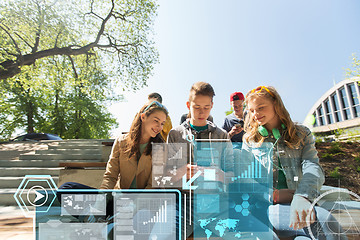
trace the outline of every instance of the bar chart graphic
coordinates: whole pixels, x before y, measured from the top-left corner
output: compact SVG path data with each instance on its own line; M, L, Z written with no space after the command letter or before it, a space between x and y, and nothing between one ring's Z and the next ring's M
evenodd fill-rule
M167 221L167 202L168 201L164 200L164 204L162 205L161 206L158 211L156 211L155 215L149 220L143 222L143 225L146 225L150 223L166 223Z
M264 175L263 172L265 170L261 169L264 167L256 160L247 165L245 164L240 164L239 166L240 172L238 176L234 176L231 181L235 181L240 179L253 178L262 178L266 177L267 179L267 174L266 176L262 176Z
M152 143L152 186L155 188L161 187L164 188L178 188L182 186L181 183L183 182L176 180L179 178L172 178L177 175L177 170L184 166L186 166L188 157L188 147L186 143Z
M115 225L114 232L117 240L129 239L140 240L151 239L152 235L162 239L176 239L176 219L177 215L176 210L176 195L172 193L138 193L134 194L128 193L117 193L114 197L114 210L115 214L114 225Z
M180 160L184 157L182 157L182 152L183 150L181 146L180 149L171 157L169 157L169 160L181 159Z
M266 146L256 148L252 148L248 151L244 151L234 154L235 175L231 178L232 182L243 179L268 179L269 177L270 171L268 171L272 169L272 145L268 145L264 144Z
M140 209L146 209L149 211L140 212L138 224L138 229L139 233L143 233L145 234L150 232L160 234L164 234L168 233L170 229L168 227L174 216L173 217L174 211L170 209L173 208L173 200L169 198L170 199L164 198L143 198L138 200L138 205ZM157 226L155 230L154 226Z

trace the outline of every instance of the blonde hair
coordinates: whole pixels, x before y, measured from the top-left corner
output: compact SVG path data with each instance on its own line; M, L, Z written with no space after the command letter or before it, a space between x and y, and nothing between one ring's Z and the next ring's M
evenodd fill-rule
M213 88L209 83L203 82L197 82L193 84L190 90L189 98L189 102L192 102L196 96L201 95L205 96L209 96L211 99L212 102L215 95L215 92ZM191 116L190 112L189 111L187 118L190 118Z
M140 146L141 130L142 124L141 115L143 112L147 116L149 116L156 111L161 111L165 113L167 118L168 112L166 108L164 107L159 106L153 102L145 104L136 115L133 121L126 139L125 153L128 153L130 157L135 154L139 153ZM164 142L164 140L161 135L160 132L156 137L152 138L151 138L149 143L153 142L158 143ZM151 144L149 144L144 152L147 156L151 154Z
M299 128L295 124L291 119L290 115L286 109L280 96L274 87L270 86L266 86L261 88L259 87L253 90L248 92L246 96L245 101L246 107L250 101L256 98L265 98L272 101L274 107L275 113L279 118L280 122L285 125L286 128L283 140L287 146L293 149L295 148L299 148L302 143L303 145L303 139L306 133ZM253 114L250 112L248 112L245 119L244 129L245 133L244 138L247 142L254 142L260 145L264 142L265 138L258 132L259 125L254 118ZM247 106L245 110L249 110Z

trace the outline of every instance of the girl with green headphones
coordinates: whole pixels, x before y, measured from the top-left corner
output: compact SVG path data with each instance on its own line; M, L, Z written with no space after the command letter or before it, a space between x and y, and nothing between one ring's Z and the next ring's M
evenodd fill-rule
M315 235L317 239L346 239L345 235L341 233L342 229L332 215L324 209L320 207L315 207L315 211L311 211L311 202L319 195L319 191L324 181L324 173L320 165L312 134L308 128L294 123L285 107L281 98L275 88L268 86L260 86L248 92L245 99L246 108L247 114L244 127L245 130L243 150L251 152L252 147L258 147L265 142L272 142L274 150L273 153L273 204L269 208L269 220L279 237L288 237L292 236L296 239L309 239Z

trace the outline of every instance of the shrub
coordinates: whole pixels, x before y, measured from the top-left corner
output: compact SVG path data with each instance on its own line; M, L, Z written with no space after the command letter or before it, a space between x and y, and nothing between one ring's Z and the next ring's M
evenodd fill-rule
M358 156L354 158L355 161L359 163L360 163L360 156Z
M334 178L339 179L342 177L339 171L339 167L335 167L335 168L332 172L331 170L329 176Z
M328 150L328 152L333 154L343 152L342 150L339 142L333 142Z
M333 160L333 154L329 153L325 153L321 155L321 158L324 160Z

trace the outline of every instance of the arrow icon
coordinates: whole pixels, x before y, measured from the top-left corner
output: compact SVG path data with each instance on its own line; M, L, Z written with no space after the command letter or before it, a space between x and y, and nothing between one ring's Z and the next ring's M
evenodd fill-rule
M40 186L34 186L30 188L27 194L27 199L29 204L36 207L41 206L45 204L48 198L48 195L44 187ZM30 201L30 195L33 194L34 192L36 196L34 201ZM45 200L42 201L42 203L37 203L37 201L43 198L45 197ZM43 194L37 191L42 191L46 194Z
M36 191L35 190L36 197L34 201L35 202L39 201L38 200L43 198L44 197L46 196L42 194Z
M183 177L182 180L182 185L183 189L191 190L191 189L195 190L198 186L191 186L191 185L202 173L203 172L199 171L187 182L186 179L187 181L186 177L186 173Z

